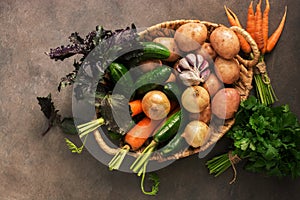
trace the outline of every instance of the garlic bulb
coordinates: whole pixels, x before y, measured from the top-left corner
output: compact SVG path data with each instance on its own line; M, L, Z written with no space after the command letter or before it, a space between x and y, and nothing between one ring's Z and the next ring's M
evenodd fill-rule
M186 86L189 86L198 85L206 80L210 74L209 64L200 54L196 54L190 53L185 57L180 60L179 61L175 67L175 68L179 73L179 77Z

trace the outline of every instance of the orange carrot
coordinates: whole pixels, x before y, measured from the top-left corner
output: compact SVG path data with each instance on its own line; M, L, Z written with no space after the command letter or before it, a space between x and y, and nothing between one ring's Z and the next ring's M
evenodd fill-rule
M156 127L159 125L160 121L156 120L151 120L150 118L146 117L143 119L134 126L125 136L125 141L129 146L130 144L131 149L135 151L136 150L140 148L152 134Z
M262 27L262 20L263 22L262 18L261 5L261 0L259 0L259 2L256 7L255 18L255 40L258 46L259 50L263 49L264 47L264 43Z
M268 34L268 30L269 28L268 23L268 19L270 8L269 0L266 0L266 5L265 9L263 13L263 17L262 28L263 34L264 44L264 48L262 50L262 54L264 54L265 53L267 48Z
M278 41L283 30L286 18L287 10L287 5L285 8L285 12L279 25L272 35L270 37L267 42L267 47L266 52L271 52L275 46Z
M253 7L253 2L252 0L248 8L247 20L246 31L250 34L253 39L255 39L255 17Z
M225 11L229 22L231 26L237 26L241 27L241 25L235 13L231 10L225 6L224 7Z
M237 26L242 28L242 27L238 19L238 18L234 12L225 6L224 7L229 23L232 25L230 26ZM236 33L237 36L239 40L241 47L241 48L245 53L249 53L251 52L251 48L249 44L243 36L238 33Z
M142 101L140 100L132 100L134 101L130 101L129 103L131 114L131 116L134 116L141 113L143 111L142 108Z

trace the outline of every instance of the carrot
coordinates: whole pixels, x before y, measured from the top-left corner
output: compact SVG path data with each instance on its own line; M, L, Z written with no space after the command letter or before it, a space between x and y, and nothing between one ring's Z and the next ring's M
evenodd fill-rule
M286 18L287 10L287 5L285 8L285 12L279 25L272 35L270 37L267 42L267 47L266 52L271 52L275 46L278 41L283 30Z
M265 54L267 48L268 34L269 25L268 24L268 19L270 8L269 0L266 0L266 5L265 9L263 13L263 17L262 28L263 34L264 44L264 48L262 50L262 54Z
M224 7L229 23L232 25L230 26L237 26L242 28L242 27L238 19L238 18L234 12L225 6ZM245 53L249 53L251 52L251 48L249 44L243 36L238 33L236 33L237 36L239 40L241 48Z
M143 111L142 108L142 101L140 100L132 100L134 101L130 101L129 103L131 114L132 117L136 115L141 113Z
M224 7L225 11L229 22L231 26L237 26L241 27L241 25L235 13L231 10L225 6Z
M256 7L255 18L255 38L254 38L258 46L259 50L263 49L264 47L264 42L262 28L262 20L263 22L262 18L261 5L261 0L259 0L259 2Z
M132 128L125 136L125 143L127 143L131 148L134 151L140 148L152 134L156 127L159 125L160 121L156 120L151 120L150 118L146 117L143 119Z
M253 7L253 2L252 0L248 8L247 20L246 31L250 34L253 39L255 39L255 17Z
M139 149L147 140L154 132L156 128L161 122L162 121L154 121L147 117L145 117L140 121L126 134L125 139L125 143L126 143L123 147L119 149L115 155L108 164L110 170L118 170L123 161L126 155L130 150L130 149L134 150L134 151Z

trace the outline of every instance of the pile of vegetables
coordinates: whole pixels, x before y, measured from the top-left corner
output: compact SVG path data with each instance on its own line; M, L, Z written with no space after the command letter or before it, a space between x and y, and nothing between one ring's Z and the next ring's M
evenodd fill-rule
M222 125L225 120L236 118L236 122L233 128L227 134L233 141L234 147L230 153L219 156L207 162L210 172L219 175L231 166L235 170L234 165L242 159L247 161L246 169L256 172L264 172L270 175L284 176L289 175L296 177L300 175L300 131L298 119L291 113L287 106L275 107L270 107L276 98L268 77L266 71L254 74L258 99L251 97L245 101L241 101L241 92L234 86L247 71L242 69L237 56L242 50L248 57L253 57L250 46L243 36L224 26L220 26L210 31L204 23L195 23L191 22L182 25L168 37L157 37L152 41L141 41L134 25L123 29L111 31L98 26L84 38L80 37L78 33L72 33L69 39L71 44L52 49L46 54L52 59L61 61L72 56L77 55L81 59L73 61L74 70L61 79L58 88L59 92L68 85L74 85L74 99L86 101L95 108L96 116L87 121L82 120L80 125L74 126L74 118L61 118L54 106L50 95L46 97L37 97L41 108L49 122L49 126L43 135L47 133L53 125L59 125L66 134L78 134L83 141L80 148L66 137L66 144L73 153L81 153L88 138L91 134L100 127L105 129L111 140L118 144L117 151L108 164L109 170L119 170L128 152L135 153L136 157L130 167L131 171L142 177L141 186L143 194L154 195L158 192L159 181L157 175L151 173L149 178L154 181L151 191L146 191L144 187L144 181L149 161L154 155L163 158L188 150L200 148L208 143L215 129ZM252 29L262 23L266 28L269 9L269 2L262 18L260 8L261 0L256 8L256 14L252 16L253 11L251 2L248 15L247 30L254 38L262 54L259 65L263 63L263 55L274 48L283 27L282 23L272 36L268 39L268 31L264 28L262 33ZM232 26L241 26L236 16L229 8L225 7L226 13ZM96 91L90 87L90 82L94 81L98 77Z
M237 173L234 165L242 160L246 160L245 169L254 172L263 173L267 175L280 177L289 176L296 178L300 176L300 128L299 121L295 115L290 111L288 105L274 106L272 105L277 99L268 76L264 59L264 55L271 52L278 41L283 30L287 12L287 6L282 19L274 33L269 38L268 31L268 17L270 9L270 5L268 0L266 0L266 7L263 13L261 11L262 0L259 0L254 14L253 7L253 1L249 4L247 20L247 30L255 40L260 50L261 54L259 62L256 66L256 71L254 77L257 94L257 99L253 96L246 100L241 102L239 109L235 117L236 121L233 127L228 131L227 136L233 140L233 146L229 152L213 158L207 162L207 166L211 174L218 176L232 166L234 173L234 177L230 183L235 182ZM229 21L232 26L237 26L242 27L237 17L234 12L225 6L225 10ZM239 36L242 51L250 56L249 44Z
M110 170L116 170L120 168L125 157L128 152L141 152L129 168L144 179L148 162L154 152L162 157L170 156L189 148L198 148L206 144L210 138L212 132L210 122L216 119L232 119L240 104L240 95L238 90L234 88L234 83L240 79L240 67L238 62L234 57L239 53L240 45L238 38L234 32L228 28L221 26L209 33L205 24L191 22L180 26L175 32L174 37L157 37L152 41L144 42L140 41L134 27L115 31L108 31L98 27L83 40L76 32L69 37L72 44L52 49L47 54L51 59L62 60L74 55L83 54L82 58L74 63L75 70L63 78L58 88L60 90L68 85L74 84L75 99L83 100L91 94L88 82L92 80L93 75L100 77L95 96L95 102L90 102L95 107L97 118L81 124L77 126L79 136L84 143L79 147L66 138L66 142L71 151L75 153L81 153L89 135L100 127L106 128L112 140L116 139L121 147L108 164ZM49 120L49 127L55 123L60 125L67 132L72 127L72 133L77 131L71 126L72 120L64 124L54 107L50 97L44 98L38 97L39 102L46 116ZM154 194L158 191L154 187L151 192L146 192L142 186L142 191L146 194ZM91 53L96 59L92 62L86 57ZM113 59L109 58L111 54L120 54L119 58ZM127 112L130 116L129 120L124 117ZM112 93L117 85L117 92ZM80 75L78 70L83 70ZM121 120L116 120L118 115Z
M251 1L248 8L246 30L252 37L256 42L261 53L261 58L260 56L259 62L256 66L254 78L256 88L257 96L261 103L267 105L271 105L278 100L271 84L271 81L268 75L267 70L266 64L264 60L264 55L271 52L273 50L277 43L283 30L286 18L287 12L287 6L285 7L285 11L283 16L276 30L269 37L269 17L270 7L269 0L266 0L266 6L264 11L261 10L262 0L259 0L254 13L253 6L253 1ZM242 27L236 14L232 10L225 6L224 6L229 22L231 26L235 26ZM242 51L251 58L252 55L250 46L246 40L241 36L237 34L240 42Z

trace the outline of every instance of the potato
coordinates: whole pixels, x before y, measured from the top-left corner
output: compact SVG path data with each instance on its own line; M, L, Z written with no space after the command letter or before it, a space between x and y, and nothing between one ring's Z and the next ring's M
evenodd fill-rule
M176 43L180 50L187 52L193 51L200 48L200 46L204 43L207 38L207 33L208 33L207 29L205 25L200 23L188 23L179 27L176 31L174 37Z
M159 43L163 45L168 48L171 54L170 55L167 59L164 60L168 62L173 62L177 60L180 56L180 50L179 50L175 41L174 38L166 37L158 37L153 40L153 42Z
M217 55L211 44L212 43L205 42L204 43L201 47L201 48L196 50L195 53L198 54L202 55L206 60L211 60L209 59L213 60L215 59Z
M222 88L223 86L222 82L220 81L214 73L211 73L206 81L204 82L203 87L209 92L210 96L214 96L218 90Z
M202 112L198 113L189 113L189 118L191 121L194 120L198 120L203 122L207 124L209 124L209 123L211 119L212 114L211 110L211 106L209 104Z
M228 60L218 56L215 60L214 66L215 72L217 76L223 83L227 84L231 84L238 80L240 76L240 70L238 62L234 59L232 59Z
M162 66L162 64L161 60L148 60L144 61L141 61L143 62L139 63L140 68L142 72L147 72L151 71L157 67Z
M239 107L240 103L240 95L238 91L236 89L232 88L224 88L220 90L219 90L213 98L212 101L211 105L212 113L221 119L228 119L232 118L237 111Z
M222 26L217 28L211 33L210 37L210 41L212 46L217 53L217 54L226 59L231 59L239 53L240 49L240 44L237 35L230 29Z

